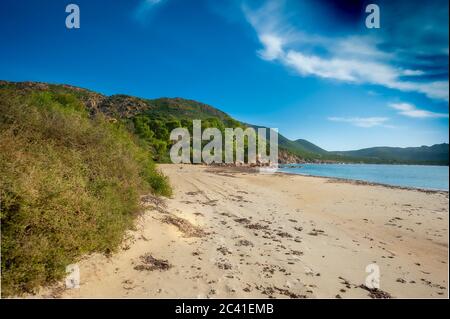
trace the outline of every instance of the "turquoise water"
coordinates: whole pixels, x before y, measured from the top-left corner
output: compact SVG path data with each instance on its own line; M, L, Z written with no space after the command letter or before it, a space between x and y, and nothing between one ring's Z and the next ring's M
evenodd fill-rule
M399 186L438 190L449 190L449 166L443 166L407 165L392 165L370 164L292 164L282 166L279 171L288 173L328 177L332 177L364 181Z

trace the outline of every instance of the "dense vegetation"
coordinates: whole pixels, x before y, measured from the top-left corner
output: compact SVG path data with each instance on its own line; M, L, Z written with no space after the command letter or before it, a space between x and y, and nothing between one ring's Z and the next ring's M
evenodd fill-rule
M0 182L2 295L6 296L33 291L37 286L60 279L65 274L65 266L73 262L82 254L92 252L112 252L122 239L125 230L132 227L133 218L139 210L139 198L141 194L152 192L158 195L170 195L171 190L167 181L156 169L148 149L129 133L122 123L108 120L100 114L92 116L81 101L80 93L64 89L28 90L19 90L9 85L1 85L0 90Z
M145 143L146 147L150 149L156 161L161 162L170 162L169 151L174 142L170 140L170 132L175 128L184 127L189 131L191 138L191 160L192 158L192 142L193 134L192 119L180 118L173 115L166 115L165 117L153 114L150 111L131 117L129 128ZM224 139L225 135L225 129L229 125L233 125L232 128L240 127L244 129L246 128L238 122L231 123L232 119L227 123L228 119L210 118L204 118L201 122L202 131L207 128L218 128L222 135L222 143L225 143ZM244 147L246 151L248 140L245 139ZM202 147L210 141L204 140L202 143ZM221 155L224 159L224 154Z

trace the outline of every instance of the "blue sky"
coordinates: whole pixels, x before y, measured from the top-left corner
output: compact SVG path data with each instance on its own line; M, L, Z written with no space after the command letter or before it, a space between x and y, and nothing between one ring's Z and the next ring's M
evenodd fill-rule
M0 4L0 79L15 81L28 80L71 84L91 89L108 95L121 93L150 98L165 96L190 98L210 104L245 122L279 128L279 132L291 139L304 138L328 150L345 150L376 146L417 146L448 142L448 1L359 1L355 0L337 1L300 0L296 1L194 0L143 0L113 1L75 0L71 1L37 0L24 1L2 0ZM381 10L381 29L365 28L365 8L368 3L377 3ZM70 3L78 4L81 12L81 28L69 30L65 26L65 6Z

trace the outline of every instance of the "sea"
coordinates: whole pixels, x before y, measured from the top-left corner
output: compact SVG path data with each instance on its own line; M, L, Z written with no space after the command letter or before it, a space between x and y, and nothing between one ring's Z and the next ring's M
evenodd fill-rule
M281 165L278 171L286 173L315 176L338 178L363 181L388 185L431 190L440 190L449 191L449 166L415 165L399 165L377 164L307 164L289 164Z

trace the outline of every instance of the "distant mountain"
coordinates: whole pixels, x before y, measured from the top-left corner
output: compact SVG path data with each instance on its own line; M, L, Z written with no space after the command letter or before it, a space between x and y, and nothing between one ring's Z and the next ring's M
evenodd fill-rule
M185 128L189 120L200 119L207 125L218 125L222 127L250 127L257 128L262 126L240 122L217 108L197 101L181 98L168 98L146 99L120 94L107 96L85 89L68 85L59 85L35 82L9 82L0 80L0 87L8 88L16 90L18 94L26 94L32 92L50 92L63 101L65 95L72 95L81 101L90 114L101 113L112 119L126 122L128 126L135 130L140 127L141 131L135 132L139 137L145 136L156 153L166 152L169 145L168 132L175 125L183 125ZM280 163L301 162L343 162L386 163L428 164L449 165L449 145L445 143L427 146L403 148L391 147L376 147L350 151L339 151L329 152L304 139L291 140L278 133ZM155 156L156 161L168 156Z
M369 160L391 163L409 163L426 164L449 165L449 143L443 143L441 144L436 144L431 146L411 147L404 148L394 147L376 147L350 151L346 151L330 152L330 153L341 156L361 158Z

